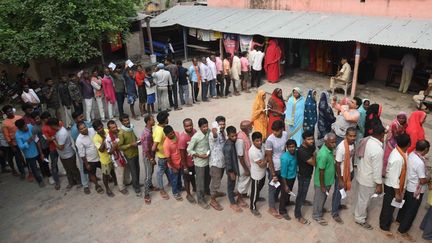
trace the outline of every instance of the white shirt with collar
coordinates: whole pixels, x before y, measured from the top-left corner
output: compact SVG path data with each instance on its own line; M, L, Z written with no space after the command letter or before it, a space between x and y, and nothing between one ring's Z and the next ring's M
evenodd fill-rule
M253 55L252 64L252 69L256 71L261 71L262 69L262 62L264 58L264 53L260 51L258 51Z
M398 151L396 148L390 153L388 160L388 165L387 165L385 177L384 182L385 185L396 189L399 189L400 185L400 181L399 179L401 174L402 168L404 164L404 160L402 156Z
M168 85L172 85L173 83L171 75L169 71L162 69L161 69L156 72L155 71L152 75L154 79L154 83L158 86L156 87L167 87Z
M378 184L382 184L382 169L384 152L383 147L383 143L377 139L371 136L367 142L365 149L364 156L358 163L358 167L357 180L359 184L368 187L374 187Z
M76 143L78 153L81 158L84 157L86 158L88 162L97 162L99 161L99 157L97 149L93 141L93 138L96 133L94 129L92 128L88 128L88 135L84 135L80 134L77 138Z
M212 80L215 80L217 77L217 71L215 62L211 61L211 59L209 58L205 59L207 60L207 65L209 68L211 72L212 76Z
M423 160L419 155L414 152L413 152L409 154L408 158L407 171L407 175L406 190L414 193L419 185L420 179L424 179L427 178L427 169ZM419 191L424 194L427 190L427 184L421 186L421 190Z
M27 92L23 91L21 97L24 103L40 103L40 99L39 98L33 89L29 89L29 92Z
M206 82L212 80L213 78L213 77L212 73L210 69L206 64L202 63L199 64L200 74L202 78L202 82Z

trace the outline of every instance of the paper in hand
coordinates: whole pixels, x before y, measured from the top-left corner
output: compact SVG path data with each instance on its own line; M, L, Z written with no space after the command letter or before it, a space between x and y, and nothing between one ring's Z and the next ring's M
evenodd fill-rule
M394 197L391 203L391 207L392 206L396 208L402 208L405 202L405 200L401 200L403 201L401 202L400 203L396 201L396 197L395 199Z
M374 198L378 198L378 197L382 198L383 197L385 193L379 194L375 193L371 196L372 200Z
M113 72L115 70L116 66L112 61L108 66L108 68L110 68Z
M126 65L130 68L134 66L134 63L129 59L126 61Z
M296 194L291 191L290 190L289 195L290 195L294 197L296 197Z
M339 190L341 195L341 199L345 199L347 196L346 192L344 188L343 188Z
M273 180L271 181L270 181L269 185L274 186L276 188L278 188L280 186L280 182L278 181L274 182Z
M218 128L219 126L218 122L214 121L213 123L212 121L212 128Z

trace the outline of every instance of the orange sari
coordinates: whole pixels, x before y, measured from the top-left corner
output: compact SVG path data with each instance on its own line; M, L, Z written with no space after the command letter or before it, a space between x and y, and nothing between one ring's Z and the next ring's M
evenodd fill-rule
M265 95L265 91L261 90L259 90L257 95L253 104L252 111L251 121L254 131L259 132L263 135L263 138L266 138L267 134L267 122L268 124L267 116L264 110L266 108L264 99Z

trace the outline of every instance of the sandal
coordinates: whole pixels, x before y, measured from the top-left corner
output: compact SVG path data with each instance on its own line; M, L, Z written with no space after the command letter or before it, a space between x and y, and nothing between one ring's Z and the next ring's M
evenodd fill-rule
M168 200L169 198L169 196L165 191L161 190L160 192L161 196L164 200Z
M243 210L236 204L231 204L230 207L237 213L241 213Z
M246 202L242 200L238 200L237 203L240 207L244 208L248 208L249 207L247 203Z
M144 196L144 200L145 204L150 205L151 203L151 199L149 195L145 195L147 196Z
M362 223L358 222L355 223L357 224L364 228L368 230L372 230L373 228L371 225L366 222Z
M317 219L315 219L316 222L323 226L327 226L328 225L327 221L321 218Z
M283 218L282 215L281 215L276 211L271 211L269 208L268 212L269 214L278 219L282 219Z
M382 233L387 237L391 239L394 239L395 237L393 233L389 231L381 230Z
M215 201L211 201L210 203L210 207L211 205L215 210L220 211L224 210L223 209L223 208L220 204Z
M304 218L298 218L297 221L302 224L307 225L311 224L310 223L310 221Z
M98 186L94 189L98 192L96 193L103 194L104 192L104 191L102 187L100 186Z

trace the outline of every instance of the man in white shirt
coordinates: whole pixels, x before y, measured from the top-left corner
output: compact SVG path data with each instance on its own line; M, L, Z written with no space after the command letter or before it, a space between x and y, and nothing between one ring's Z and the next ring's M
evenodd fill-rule
M358 154L360 158L357 175L356 177L359 184L358 191L357 202L355 208L355 222L364 228L370 230L374 229L370 224L366 222L368 207L372 194L382 194L382 166L384 153L383 144L385 133L385 128L381 125L377 125L373 127L373 132L372 136L367 137L360 146L358 150L363 152Z
M225 117L221 116L217 116L215 120L212 125L211 133L209 135L210 157L209 156L210 174L211 178L210 185L210 191L211 197L210 206L219 211L223 210L223 208L216 200L217 197L224 197L226 193L219 192L220 187L225 168L223 149L223 147L227 139L227 136L225 131L226 121Z
M427 189L427 184L430 178L427 174L426 160L424 157L429 151L430 147L430 143L425 140L421 140L416 143L416 150L408 155L407 172L407 178L406 189L404 197L405 202L402 209L400 209L396 219L397 222L399 222L398 233L404 238L409 241L413 241L415 240L412 236L407 233L411 227L422 201L423 196Z
M353 168L353 160L355 152L354 145L356 139L356 135L357 131L355 127L349 127L346 132L345 140L338 145L336 149L335 159L336 165L336 174L334 190L332 198L332 216L335 221L340 224L343 224L343 220L339 217L339 209L347 209L346 205L341 205L341 195L340 190L343 189L348 192L351 188L351 181L354 175Z
M412 79L413 71L416 65L416 58L410 53L406 53L408 54L405 54L401 61L401 65L403 65L401 80L401 82L399 88L399 92L401 92L406 93L408 90Z
M250 159L248 153L249 148L250 149L251 145L250 134L252 130L252 126L250 121L245 120L240 123L240 127L241 131L238 132L235 147L236 145L236 150L238 158L239 166L239 175L237 188L240 196L245 197L250 193L250 184L251 180L250 175Z
M27 103L32 105L34 109L40 105L40 99L32 88L31 90L27 84L23 86L23 91L21 97L24 103Z
M260 85L261 77L262 63L264 58L264 54L262 51L262 47L258 46L255 47L256 53L252 54L251 57L251 73L252 77L251 82L251 87L256 87L257 89Z
M216 57L213 55L209 56L211 57L207 57L206 62L207 60L207 66L209 67L212 74L212 78L209 82L210 97L215 98L217 98L216 86L217 74L216 61Z
M93 128L88 128L84 122L80 122L76 125L80 133L77 138L76 143L77 150L78 154L83 161L84 169L84 174L89 174L89 180L95 184L95 189L97 192L102 194L104 191L102 187L98 183L96 176L96 172L97 168L101 168L99 156L97 149L93 141L93 137L97 134Z
M237 52L235 52L233 57L231 71L231 76L233 83L234 95L239 95L238 89L240 86L241 65L241 62Z
M335 82L346 83L350 83L351 81L351 71L352 73L351 67L347 61L347 58L342 56L341 61L342 66L340 70L335 76L331 77L330 84L330 89L333 89Z
M173 85L172 77L171 76L170 72L164 69L165 65L161 63L159 63L156 68L152 75L154 79L154 83L156 84L157 97L158 105L158 110L161 111L170 111L169 106L170 108L169 100L168 87L172 85Z
M397 147L390 153L384 181L384 195L382 207L380 215L380 227L383 232L386 236L390 238L394 238L393 234L390 230L391 225L393 221L393 215L395 207L391 205L393 200L399 203L401 202L404 196L405 186L407 171L407 150L410 146L410 138L408 134L403 134L396 137Z
M249 153L249 157L251 164L251 168L250 173L252 180L250 199L250 209L253 215L257 217L262 217L256 206L256 202L258 201L260 192L263 187L265 183L265 175L266 171L267 163L265 159L264 147L262 145L262 140L263 138L261 132L254 132L252 135L252 141L253 143L248 152Z
M202 57L201 62L199 65L199 69L202 81L201 83L201 87L202 101L205 102L209 102L207 95L208 94L208 90L209 82L213 79L213 75L211 70L207 64L206 58Z

